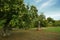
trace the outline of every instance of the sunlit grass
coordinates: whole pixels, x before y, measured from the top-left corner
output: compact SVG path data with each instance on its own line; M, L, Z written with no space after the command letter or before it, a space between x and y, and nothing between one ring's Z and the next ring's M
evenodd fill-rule
M60 27L48 27L43 31L52 32L59 32L60 34Z

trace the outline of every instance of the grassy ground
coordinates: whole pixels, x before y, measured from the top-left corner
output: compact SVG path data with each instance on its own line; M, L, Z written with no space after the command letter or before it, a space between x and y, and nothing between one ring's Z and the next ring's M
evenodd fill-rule
M0 40L60 40L60 27L49 27L47 28L43 28L39 31L35 30L37 29L24 30L17 30L13 31L12 35L7 37L1 37L0 35Z
M60 33L60 27L49 27L43 31L52 32L56 32Z

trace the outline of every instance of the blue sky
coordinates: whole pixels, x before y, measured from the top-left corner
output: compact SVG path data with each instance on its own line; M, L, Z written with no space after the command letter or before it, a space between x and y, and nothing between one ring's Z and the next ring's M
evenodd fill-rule
M25 4L33 5L37 7L39 16L41 12L44 12L44 15L46 15L46 17L51 17L55 19L56 20L60 20L60 0L24 0Z

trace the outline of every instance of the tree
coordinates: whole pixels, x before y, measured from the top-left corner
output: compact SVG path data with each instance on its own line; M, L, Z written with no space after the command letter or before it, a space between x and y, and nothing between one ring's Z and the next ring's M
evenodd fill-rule
M32 5L30 8L30 13L31 25L32 27L36 27L36 24L38 20L37 21L38 17L37 11L38 13L38 11L36 7Z
M40 26L42 27L46 27L47 26L46 21L45 15L42 13L39 15Z
M55 20L53 18L49 17L47 18L48 26L53 26L55 22Z
M0 3L0 15L1 13L0 17L1 21L2 19L6 19L6 20L4 24L3 29L4 33L6 33L6 31L9 27L10 28L9 24L12 19L13 19L13 15L16 15L18 17L17 15L22 14L19 12L23 12L24 8L23 0L1 0Z
M54 24L52 25L55 27L59 27L60 25L60 20L55 20Z
M4 24L3 28L4 34L2 35L8 35L6 34L8 29L9 32L9 29L12 30L12 27L18 26L20 28L28 28L32 26L33 23L33 27L35 25L36 27L35 23L39 20L37 20L38 16L37 12L38 12L37 8L34 6L30 6L30 8L27 4L26 6L23 1L25 0L1 0L0 3L0 12L1 16L0 14L0 20L5 20L3 24Z

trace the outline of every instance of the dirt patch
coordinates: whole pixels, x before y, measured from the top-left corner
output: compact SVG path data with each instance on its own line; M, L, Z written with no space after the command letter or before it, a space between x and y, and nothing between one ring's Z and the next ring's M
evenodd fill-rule
M45 32L41 30L42 31L38 31L34 30L36 31L25 30L21 31L22 30L18 31L14 31L12 35L7 37L1 37L0 35L0 40L60 40L60 33L52 32Z

